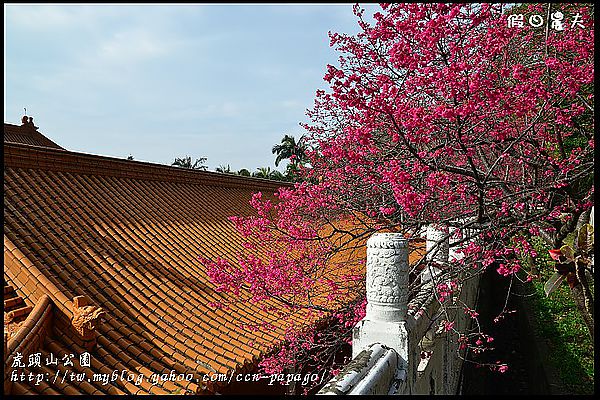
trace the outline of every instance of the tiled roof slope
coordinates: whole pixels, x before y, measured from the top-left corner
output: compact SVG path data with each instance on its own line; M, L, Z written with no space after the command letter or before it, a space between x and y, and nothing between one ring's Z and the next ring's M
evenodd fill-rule
M30 145L54 148L59 149L63 149L63 148L36 130L38 128L34 126L33 121L27 121L25 116L21 126L4 123L4 142L18 143Z
M284 334L284 325L278 315L266 313L250 301L246 294L235 297L215 291L198 259L199 255L224 258L234 261L243 244L228 216L254 214L248 200L253 192L262 191L264 197L273 199L273 193L280 184L265 180L191 170L79 153L59 149L4 142L4 277L6 284L16 289L26 305L36 305L10 343L10 355L18 349L39 350L44 358L50 355L82 354L90 343L76 333L71 323L77 309L72 299L86 295L92 304L106 311L105 322L97 325L91 367L82 368L74 362L74 372L85 372L87 376L127 370L147 377L139 385L120 380L106 384L99 382L14 382L11 393L55 394L212 393L226 383L196 381L204 374L252 371L261 357L280 343ZM361 245L340 254L327 277L350 264L346 260L356 259L356 251L364 257L365 246ZM151 384L147 378L154 374L193 374L193 381L167 381ZM22 368L26 372L54 374L56 368ZM240 325L261 327L264 322L270 325L269 329L243 330ZM211 307L217 302L228 304L226 309ZM304 315L296 315L295 320L308 322Z
M253 212L248 202L252 193L260 190L270 197L279 185L267 181L76 153L62 150L4 143L4 231L5 279L8 284L21 288L26 303L37 304L44 295L48 295L55 307L54 333L46 337L40 348L43 354L81 353L85 344L61 328L69 325L74 311L72 299L77 296L88 296L93 305L102 307L107 312L106 321L97 327L97 346L92 352L92 373L128 370L149 376L153 373L193 373L195 378L215 372L248 371L255 367L257 360L283 338L284 328L277 316L265 314L242 293L237 299L215 291L198 259L199 255L234 259L242 242L227 217L233 215L247 215ZM166 382L152 385L145 380L140 386L118 380L108 385L93 383L44 383L36 386L20 383L13 385L13 391L39 393L136 393L211 392L217 389L215 384L194 381ZM239 324L256 325L265 322L272 324L273 329L253 331L240 329ZM209 304L220 301L228 303L229 310L217 309Z

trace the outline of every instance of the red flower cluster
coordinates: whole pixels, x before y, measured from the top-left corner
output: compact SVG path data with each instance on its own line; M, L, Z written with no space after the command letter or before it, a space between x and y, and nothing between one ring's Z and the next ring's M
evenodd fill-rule
M462 231L462 238L453 244L461 256L451 270L472 271L495 262L500 275L513 275L525 267L518 260L525 255L536 257L527 235L538 234L541 225L548 232L568 214L576 215L593 204L593 184L589 190L581 182L593 175L593 134L594 32L590 6L564 5L582 16L585 28L567 26L563 32L508 27L508 8L499 4L451 4L415 3L384 5L372 25L364 20L359 6L354 8L362 31L355 35L330 33L331 45L341 53L338 66L328 65L324 78L330 86L330 91L318 90L306 129L310 165L301 170L303 182L277 192L278 201L266 200L258 193L251 202L257 216L231 219L248 243L234 266L223 260L203 260L218 290L232 291L248 290L258 304L276 298L290 315L302 308L324 315L344 315L348 328L339 340L348 341L349 330L365 307L356 307L360 280L353 279L365 273L360 254L341 250L364 247L364 241L371 233L384 229L417 233L430 223L446 224ZM440 301L449 298L454 287L437 287ZM544 4L530 4L525 12L545 13ZM272 372L286 363L264 362ZM281 359L293 358L294 350L288 346ZM502 373L508 368L501 364L495 368ZM342 262L335 257L346 253Z

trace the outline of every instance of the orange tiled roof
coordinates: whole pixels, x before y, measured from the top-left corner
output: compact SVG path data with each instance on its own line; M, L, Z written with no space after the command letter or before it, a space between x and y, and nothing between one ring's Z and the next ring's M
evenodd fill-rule
M248 202L252 193L259 190L271 195L279 185L266 180L246 178L83 154L60 150L4 142L4 207L5 281L22 289L26 302L36 304L44 293L50 297L67 326L73 315L71 299L84 294L107 312L108 320L98 328L95 371L123 369L142 371L146 374L170 372L202 374L211 372L246 371L254 368L257 360L283 337L284 327L275 315L266 315L243 295L234 299L215 291L197 257L201 255L228 257L233 261L242 241L226 217L253 212ZM177 389L197 392L216 390L195 381L154 386L143 384L139 386L117 382L111 391L129 393L169 392ZM46 340L42 351L48 352L52 350L78 353L82 349L73 334L69 337L58 331ZM239 323L250 324L273 323L273 330L240 331ZM90 392L93 388L74 385L69 390L50 385L48 392ZM230 310L215 309L208 304L217 301L228 302ZM23 390L43 392L38 385ZM106 392L107 386L95 389Z
M249 301L249 296L243 292L237 297L217 292L197 259L199 255L227 258L234 263L242 241L227 216L254 214L248 202L252 193L263 190L263 197L271 198L280 184L261 179L241 177L72 152L50 146L32 146L7 140L7 127L5 123L4 164L4 281L18 290L30 312L20 331L8 341L8 354L20 349L41 351L43 357L50 355L79 354L91 348L92 362L91 368L72 367L89 375L127 370L148 376L173 372L194 375L193 381L164 381L154 385L144 379L139 386L121 379L107 385L97 382L43 382L37 385L15 381L9 392L16 393L72 394L183 393L212 393L227 383L197 381L204 374L253 371L259 359L280 344L286 327L277 315L266 313ZM97 326L95 340L75 329L70 320L81 311L72 300L85 295L92 305L102 307L105 321ZM270 329L242 330L239 324L258 325L267 322ZM212 302L228 303L229 309L213 308ZM50 367L43 367L43 372L54 373ZM294 319L303 320L303 314Z
M36 130L38 128L34 126L33 121L27 121L25 116L21 126L4 123L4 142L18 143L30 145L54 148L59 149L63 149L63 148Z

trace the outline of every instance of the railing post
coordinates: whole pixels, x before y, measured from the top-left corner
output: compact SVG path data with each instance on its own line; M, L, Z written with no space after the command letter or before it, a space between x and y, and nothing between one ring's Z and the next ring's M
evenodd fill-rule
M438 307L431 296L432 284L423 285L412 305L425 312L408 313L409 253L408 240L400 233L379 233L372 236L367 242L366 283L367 304L365 317L354 327L352 348L353 360L318 394L410 394L417 393L454 394L461 363L456 352L456 341L449 332L441 332L422 315L434 315ZM449 227L440 224L428 226L427 233L428 266L436 268L422 273L426 275L424 282L432 281L437 274L462 256L460 243L454 242L455 251L450 248ZM470 321L466 314L446 309L445 319L455 322L458 327L468 326ZM421 349L420 340L429 335L434 342L431 350L435 354L426 362L421 362ZM474 304L476 295L471 285L477 283L470 279L464 286L459 285L460 293L466 304ZM470 228L468 239L473 239L478 228Z
M367 267L366 278L367 304L366 317L372 320L390 322L404 321L407 312L408 290L408 240L400 233L376 233L367 242Z
M408 276L409 272L408 257L408 241L401 233L376 233L367 242L367 267L366 280L367 302L366 315L355 327L353 333L353 358L374 343L379 343L396 351L399 357L398 369L406 369L411 352L409 334L409 328L406 320L408 304Z
M426 234L426 258L429 262L421 274L421 281L424 283L432 280L432 278L441 272L440 266L445 264L448 262L449 254L449 246L448 227L446 226L436 224L432 224L427 227Z

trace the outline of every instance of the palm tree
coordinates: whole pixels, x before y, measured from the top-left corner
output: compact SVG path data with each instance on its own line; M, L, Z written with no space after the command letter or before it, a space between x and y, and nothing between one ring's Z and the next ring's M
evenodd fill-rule
M269 179L270 176L272 171L271 171L270 167L260 167L262 168L257 168L257 172L256 170L252 175L254 177Z
M275 170L271 172L269 176L269 179L279 181L284 181L286 180L286 176L285 178L284 174L277 170Z
M175 161L171 165L183 168L199 170L207 170L207 166L201 165L208 159L204 157L198 158L192 165L191 156L187 156L183 158L175 158Z
M221 164L221 165L214 170L217 172L222 173L226 173L230 174L234 172L232 172L230 166L228 163L226 166Z
M300 163L304 164L306 161L306 146L304 143L304 137L301 137L297 143L293 136L286 134L281 141L281 144L277 144L273 146L272 151L273 154L277 154L275 161L275 166L278 166L281 161L285 159L289 159L291 164L296 164Z

